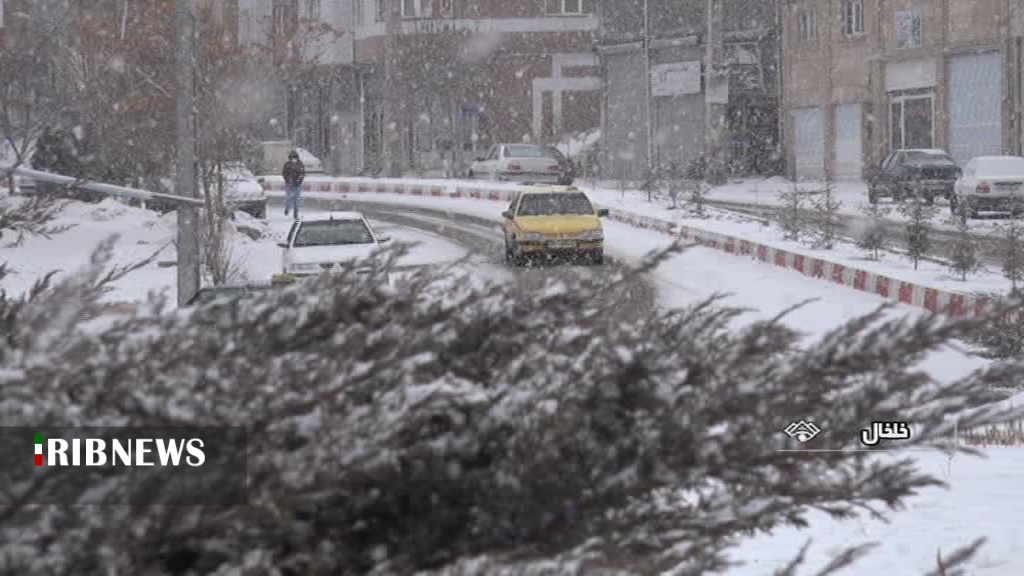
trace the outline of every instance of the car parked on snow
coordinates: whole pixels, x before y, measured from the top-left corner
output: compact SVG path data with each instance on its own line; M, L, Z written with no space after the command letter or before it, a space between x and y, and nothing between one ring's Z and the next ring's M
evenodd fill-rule
M293 277L310 276L338 269L354 261L358 263L368 261L390 238L376 234L362 214L358 212L333 212L328 214L301 218L293 222L285 242L279 244L284 250L282 258L282 270L285 275ZM359 266L356 272L363 273L368 272L368 267Z
M307 175L321 175L325 173L323 162L307 150L296 146L288 140L280 141L265 141L261 143L263 156L260 168L263 174L280 174L283 166L287 162L289 154L293 151L298 152L305 169Z
M876 169L871 171L868 180L868 195L870 203L877 203L880 198L887 197L900 202L909 197L923 198L927 203L933 203L936 198L950 199L953 193L954 185L961 172L959 167L945 151L929 149L910 149L895 151L885 158Z
M245 212L256 218L265 219L267 212L267 198L266 193L254 174L241 162L232 162L224 165L220 171L224 180L224 195L223 202L227 208Z
M516 193L507 211L503 213L504 220L503 227L506 262L520 264L532 257L543 257L550 259L561 257L577 258L584 257L596 264L604 263L604 239L603 228L600 218L608 215L608 210L595 208L590 199L584 192L574 187L544 186L529 186Z
M977 217L980 212L996 212L1016 215L1024 213L1024 158L1012 156L981 156L973 159L966 165L961 176L955 184L955 194L951 203L951 211L956 214L961 203L967 204L963 214L964 218Z
M560 152L552 146L532 144L497 144L492 147L486 156L481 157L472 163L468 174L470 179L478 178L536 184L543 183L565 185L571 185L575 177L572 163Z

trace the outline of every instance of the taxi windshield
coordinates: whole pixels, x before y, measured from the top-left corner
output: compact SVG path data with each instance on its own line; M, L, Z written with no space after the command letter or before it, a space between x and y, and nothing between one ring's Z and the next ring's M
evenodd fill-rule
M581 193L551 193L549 194L528 194L524 196L521 202L518 215L523 216L562 215L594 215L594 209L586 195Z

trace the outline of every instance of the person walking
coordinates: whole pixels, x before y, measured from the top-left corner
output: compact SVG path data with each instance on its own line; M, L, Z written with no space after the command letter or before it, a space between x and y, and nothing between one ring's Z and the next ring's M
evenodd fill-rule
M305 175L305 170L304 166L300 160L298 152L294 150L289 153L288 160L283 168L282 174L285 184L286 197L285 208L285 213L286 217L292 210L295 219L299 219L299 209L301 188Z

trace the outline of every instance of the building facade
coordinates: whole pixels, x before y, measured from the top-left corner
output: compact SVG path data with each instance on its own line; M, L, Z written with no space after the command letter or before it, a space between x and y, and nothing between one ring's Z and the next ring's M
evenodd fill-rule
M604 177L631 180L640 179L646 170L672 163L683 166L705 155L709 134L723 149L713 153L722 156L730 174L772 173L778 170L779 128L777 118L777 11L773 0L720 0L719 11L709 13L709 0L625 0L601 3L599 45L605 80L603 99L601 172ZM720 57L709 66L708 40L712 33L717 37L713 44Z
M597 25L593 0L513 0L498 2L471 0L238 0L238 36L242 44L263 47L281 73L269 90L275 111L260 130L261 139L287 138L324 159L331 172L372 174L438 170L446 153L457 157L456 164L465 165L493 141L554 141L563 134L597 127L600 116L600 76L592 38Z
M267 117L254 119L253 132L261 140L289 140L320 158L329 172L336 173L357 173L362 167L360 124L359 73L353 61L353 0L237 0L238 42L253 53L252 78L260 78L260 114Z
M464 166L493 142L554 142L564 134L596 128L600 117L600 76L593 46L597 23L594 0L509 0L502 2L474 0L352 0L355 42L354 60L361 73L362 119L364 162L367 171L425 171L438 169L444 153L450 149L457 165Z
M785 66L782 86L786 149L790 176L800 179L860 179L892 150L904 148L937 148L946 150L961 165L977 155L1021 153L1021 68L1024 7L1012 0L786 0L784 10Z

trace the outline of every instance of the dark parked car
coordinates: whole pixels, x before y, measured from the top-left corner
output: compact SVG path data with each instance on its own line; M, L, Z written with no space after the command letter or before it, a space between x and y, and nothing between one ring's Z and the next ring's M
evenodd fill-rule
M876 203L881 197L887 197L900 202L908 197L922 197L929 203L933 203L936 197L952 198L954 186L962 171L945 151L939 150L913 149L894 151L869 175L868 186L869 202Z

